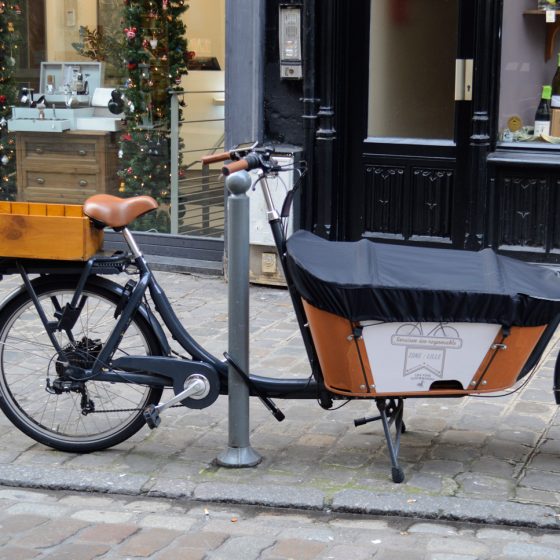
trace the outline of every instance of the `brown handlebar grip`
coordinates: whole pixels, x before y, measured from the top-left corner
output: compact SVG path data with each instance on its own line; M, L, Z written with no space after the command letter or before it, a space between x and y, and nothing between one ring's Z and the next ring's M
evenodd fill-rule
M226 165L222 169L223 175L227 176L235 172L248 169L250 164L244 159L239 160Z
M229 152L221 152L223 153L218 153L206 156L201 159L202 165L206 165L231 159L231 153Z

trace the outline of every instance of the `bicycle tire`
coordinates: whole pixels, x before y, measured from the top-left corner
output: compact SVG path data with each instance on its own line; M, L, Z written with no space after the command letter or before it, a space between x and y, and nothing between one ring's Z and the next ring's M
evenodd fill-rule
M158 403L162 393L162 388L87 380L81 393L70 391L54 394L47 389L60 373L56 353L28 293L24 291L7 302L0 312L0 408L16 427L38 442L58 450L77 453L86 453L105 449L123 442L141 429L145 423L142 410L149 405ZM113 314L120 297L112 282L103 284L88 282L84 290L86 302L72 330L74 342L63 332L56 332L57 340L77 365L91 364L115 323ZM159 353L159 343L149 323L137 312L113 357L129 353L154 355ZM55 308L69 301L79 280L71 277L56 277L51 280L34 282L35 291L51 321ZM94 404L95 412L84 415L82 404L83 394Z

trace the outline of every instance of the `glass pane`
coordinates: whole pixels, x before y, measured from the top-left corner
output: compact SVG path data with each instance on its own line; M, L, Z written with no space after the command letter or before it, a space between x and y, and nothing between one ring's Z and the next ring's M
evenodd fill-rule
M168 233L170 221L170 189L178 189L178 224L173 224L176 231L186 234L222 237L224 225L224 187L218 164L204 169L200 162L202 156L223 151L224 132L225 40L226 0L209 0L165 2L159 1L125 2L121 0L19 0L22 42L17 51L7 51L7 57L17 59L17 99L22 120L40 115L38 108L26 106L46 95L45 119L53 119L53 124L44 122L49 132L55 128L54 119L67 121L66 128L77 128L74 109L66 106L65 84L84 84L74 78L73 70L83 71L84 65L97 65L97 85L106 90L100 98L109 96L113 87L122 86L129 78L141 84L140 102L147 108L140 127L113 135L112 114L107 114L108 97L98 106L82 112L101 117L101 121L86 118L80 125L80 137L57 133L57 142L48 142L41 161L49 173L39 181L29 175L25 161L19 167L24 171L16 174L15 145L11 148L11 167L2 161L0 179L7 185L0 189L0 198L49 203L61 201L80 205L90 195L101 192L120 195L149 194L158 199L160 211L149 214L134 223L133 228ZM167 86L170 12L189 3L190 9L180 12L181 22L188 27L188 51L178 50L188 60L189 74L176 84L187 92L179 97L187 105L181 109L180 128L169 131L165 119L168 103ZM132 34L143 38L137 59L124 49L125 34L124 11L131 17L136 10L143 24ZM70 149L78 141L81 152L94 149L92 157L78 166L72 161ZM81 111L92 102L93 79L89 79L89 94L80 95ZM169 134L178 139L179 155L171 162ZM149 57L137 77L132 75L147 52ZM173 175L179 179L170 185L170 165L179 167ZM34 89L34 99L20 93L24 87ZM41 62L43 66L43 88L39 87ZM101 59L104 63L103 73L98 71ZM108 130L101 141L100 130Z
M549 50L545 48L546 27L554 24L545 24L545 13L536 11L536 2L531 3L526 0L509 0L503 12L499 111L499 140L503 141L507 146L540 149L544 148L559 149L558 145L549 141L551 136L560 137L560 129L558 120L553 118L549 135L534 137L534 124L543 86L552 84L558 65L558 41L551 45Z
M368 135L376 137L423 138L428 139L454 139L454 111L455 61L457 49L458 0L371 0L370 71Z

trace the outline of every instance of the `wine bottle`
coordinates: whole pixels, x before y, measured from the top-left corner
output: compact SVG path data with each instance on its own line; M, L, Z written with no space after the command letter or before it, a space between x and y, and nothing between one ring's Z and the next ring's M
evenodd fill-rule
M538 0L537 5L538 9L545 10L554 10L556 7L557 1L555 0Z
M560 109L560 53L558 53L558 66L556 71L553 77L551 86L552 88L551 107L556 109Z
M547 85L542 87L542 93L540 102L537 109L535 117L534 134L535 136L550 135L551 115L550 103L551 95L551 86Z

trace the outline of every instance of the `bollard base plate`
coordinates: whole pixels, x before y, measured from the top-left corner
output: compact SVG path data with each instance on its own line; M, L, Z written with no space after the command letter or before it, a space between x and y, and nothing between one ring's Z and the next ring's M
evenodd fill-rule
M262 456L255 451L250 445L249 447L237 448L229 447L216 458L216 464L223 467L236 468L253 467L259 464L263 460Z

